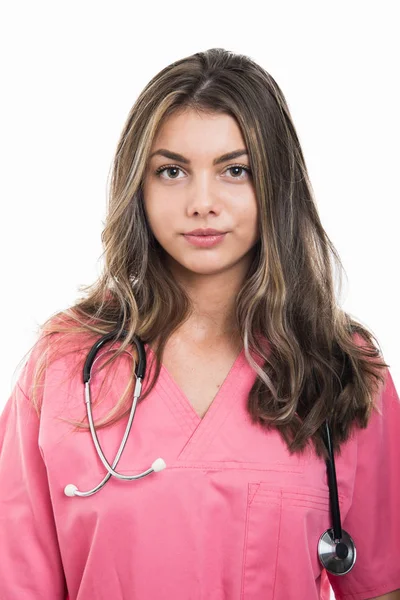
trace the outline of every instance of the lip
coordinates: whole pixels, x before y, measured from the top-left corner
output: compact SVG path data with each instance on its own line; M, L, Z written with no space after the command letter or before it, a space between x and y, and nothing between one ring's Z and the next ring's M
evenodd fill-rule
M195 235L183 234L185 239L192 245L199 247L206 248L212 247L222 242L226 235L226 233L219 233L216 235Z
M211 228L199 228L185 233L184 235L206 236L215 235L220 235L226 233L226 232L221 231Z

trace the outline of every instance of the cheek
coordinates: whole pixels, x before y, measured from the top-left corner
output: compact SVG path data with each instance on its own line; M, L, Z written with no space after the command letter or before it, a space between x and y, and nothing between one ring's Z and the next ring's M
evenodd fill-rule
M237 217L236 221L237 223L238 229L243 235L243 236L252 240L256 236L258 236L258 211L256 201L252 202L249 202L244 210L241 208L240 212L237 213Z
M143 185L143 203L146 216L150 227L154 234L158 237L158 232L163 230L162 223L167 224L170 218L170 209L169 211L170 204L165 194L157 188L151 180L150 176L148 176Z
M151 200L145 203L147 217L151 230L157 239L162 239L167 237L177 228L178 219L175 213L167 202L155 201Z

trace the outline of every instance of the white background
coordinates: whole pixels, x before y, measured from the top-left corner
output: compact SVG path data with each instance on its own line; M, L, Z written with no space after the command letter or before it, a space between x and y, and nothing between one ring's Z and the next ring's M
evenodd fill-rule
M79 285L92 283L100 272L102 247L100 237L105 218L107 178L119 134L132 104L150 78L172 61L215 46L249 55L271 73L285 94L298 133L318 203L322 223L340 253L347 275L342 296L342 307L370 328L378 338L396 386L400 391L399 320L399 167L400 103L398 65L399 43L396 1L273 2L160 3L72 1L63 3L38 1L3 3L0 14L1 92L0 99L1 204L2 346L1 351L0 410L10 395L18 362L34 341L37 327L53 313L71 305L80 296Z

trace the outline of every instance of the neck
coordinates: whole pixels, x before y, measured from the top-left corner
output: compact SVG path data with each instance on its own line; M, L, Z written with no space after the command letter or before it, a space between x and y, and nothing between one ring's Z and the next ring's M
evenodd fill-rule
M179 281L184 288L190 299L192 306L192 312L189 318L176 330L176 334L199 343L212 343L237 338L238 330L235 313L236 305L236 298L241 286L241 280L227 277L225 273L212 276L188 277L183 281L181 277Z
M222 343L237 344L240 340L235 312L236 306L236 299L246 277L253 255L250 251L242 259L232 266L218 272L204 274L188 270L170 256L167 257L167 265L173 276L185 290L191 300L192 310L190 317L174 333L175 338L187 339L200 344L208 345Z

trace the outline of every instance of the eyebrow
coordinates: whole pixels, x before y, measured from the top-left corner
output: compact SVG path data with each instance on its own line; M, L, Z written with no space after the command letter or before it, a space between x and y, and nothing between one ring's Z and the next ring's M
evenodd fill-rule
M158 155L163 156L169 159L178 161L185 164L189 164L192 162L182 155L178 153L173 152L166 149L159 149L151 154L149 158L150 160L153 156ZM224 154L217 158L213 160L213 165L217 165L222 163L240 157L238 156L248 155L247 149L239 149L234 151Z

